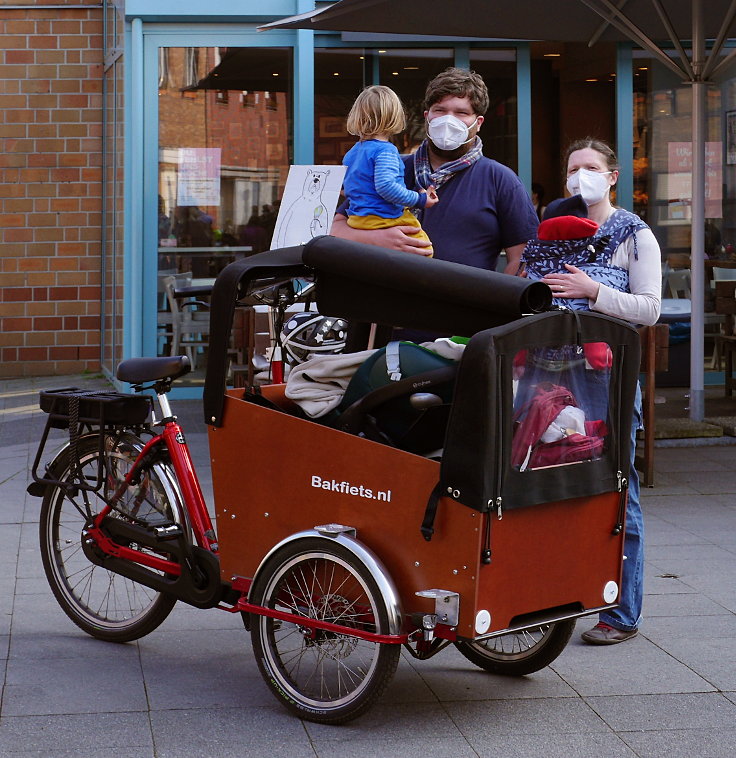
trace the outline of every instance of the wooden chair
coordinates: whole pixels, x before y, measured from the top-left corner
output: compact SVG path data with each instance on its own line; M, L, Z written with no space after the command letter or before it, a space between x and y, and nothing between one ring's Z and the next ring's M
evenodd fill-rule
M160 270L157 283L157 321L158 351L159 355L169 354L173 333L173 324L174 316L169 306L165 283L167 277L173 276L176 280L176 286L186 286L191 283L192 276L191 272L181 273L171 270Z
M636 456L636 467L641 473L641 485L648 487L654 487L654 449L655 427L655 395L656 387L655 376L657 371L666 371L668 367L669 326L665 324L656 324L652 326L641 327L639 331L642 351L641 362L641 371L646 375L646 382L642 395L642 404L644 431L642 454Z
M198 348L207 346L209 342L210 325L208 304L197 300L176 297L176 291L178 287L186 286L186 281L179 276L169 276L164 278L164 285L171 318L172 336L170 346L170 355L178 355L183 348L191 362L192 367L196 368Z
M691 299L691 273L689 269L670 270L667 276L667 281L670 292L672 298L679 299Z

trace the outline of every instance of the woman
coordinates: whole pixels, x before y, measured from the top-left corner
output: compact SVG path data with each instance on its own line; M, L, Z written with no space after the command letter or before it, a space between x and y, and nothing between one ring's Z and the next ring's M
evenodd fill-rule
M580 195L586 206L589 220L598 224L598 229L584 245L560 245L558 255L550 254L550 246L531 241L522 256L523 269L528 277L542 280L550 286L556 304L573 309L591 310L642 325L655 324L659 316L661 297L661 256L659 246L651 230L634 213L612 206L610 194L619 177L619 167L615 154L609 145L597 139L587 138L570 144L565 156L567 188L571 196ZM615 644L635 636L640 623L643 594L643 523L639 497L639 477L634 465L636 433L641 426L641 393L637 387L632 433L631 468L630 467L622 582L619 607L600 614L598 625L582 634L583 641L592 644Z

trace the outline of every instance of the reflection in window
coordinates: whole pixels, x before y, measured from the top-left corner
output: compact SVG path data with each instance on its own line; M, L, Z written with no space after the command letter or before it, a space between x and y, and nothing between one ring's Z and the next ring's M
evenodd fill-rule
M198 81L198 66L199 52L198 48L185 48L184 57L184 67L182 84L183 88L194 87Z
M508 166L516 171L518 167L518 117L515 50L493 49L473 49L470 53L470 68L478 73L483 79L489 91L489 107L479 133L484 149L484 154Z
M315 53L315 161L321 164L340 164L345 153L355 143L355 137L348 134L345 128L346 117L355 99L362 89L371 84L383 84L395 90L404 103L408 118L407 130L392 140L403 154L413 152L425 136L422 104L426 85L436 74L453 64L453 51L449 49L425 49L316 48Z
M407 116L407 128L403 133L395 136L393 140L401 153L413 153L426 136L426 128L423 107L426 85L433 77L454 64L454 51L449 49L395 49L379 50L377 57L380 74L380 84L391 87L399 96L405 108Z
M643 50L634 52L634 209L652 229L673 268L689 268L692 220L691 215L692 194L691 181L692 159L692 89L658 61L651 59ZM734 78L708 90L705 132L706 151L705 184L705 254L710 259L732 259L736 237L736 215L734 211L733 172L736 156L723 139L729 135L728 123L732 120L736 101ZM712 309L712 301L707 290L707 304Z
M169 49L161 46L158 50L158 90L166 89L169 85Z
M534 348L518 352L514 360L514 422L511 457L512 467L522 471L594 460L601 458L608 433L608 414L612 351L606 343L598 342L583 345L566 345Z

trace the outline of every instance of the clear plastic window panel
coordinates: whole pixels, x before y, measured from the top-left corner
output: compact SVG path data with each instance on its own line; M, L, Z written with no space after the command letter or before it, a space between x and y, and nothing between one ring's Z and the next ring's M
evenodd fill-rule
M609 435L609 418L612 351L605 342L591 342L583 345L567 345L536 347L517 352L513 365L513 428L511 464L516 470L525 471L554 466L579 464L602 457Z

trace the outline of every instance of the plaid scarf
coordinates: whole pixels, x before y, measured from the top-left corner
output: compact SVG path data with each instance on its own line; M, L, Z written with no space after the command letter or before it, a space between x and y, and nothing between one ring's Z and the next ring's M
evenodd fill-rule
M456 160L443 164L437 171L433 171L429 160L427 144L427 138L421 143L414 155L414 161L415 177L417 185L425 189L433 185L436 189L451 179L454 174L469 167L482 157L482 141L476 136L474 144L468 152Z

